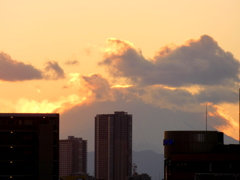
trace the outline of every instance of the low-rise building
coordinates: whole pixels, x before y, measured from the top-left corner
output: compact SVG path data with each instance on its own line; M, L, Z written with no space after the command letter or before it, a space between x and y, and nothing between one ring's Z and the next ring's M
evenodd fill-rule
M164 155L165 159L164 164L164 170L165 180L211 180L220 179L218 180L227 179L240 179L240 170L239 166L240 162L240 145L237 144L233 145L224 145L223 136L223 132L211 131L166 131L163 142L164 148Z

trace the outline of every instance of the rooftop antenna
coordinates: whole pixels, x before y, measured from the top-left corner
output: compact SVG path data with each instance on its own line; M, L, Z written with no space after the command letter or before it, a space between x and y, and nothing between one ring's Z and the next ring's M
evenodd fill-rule
M207 130L207 102L206 104L206 132Z

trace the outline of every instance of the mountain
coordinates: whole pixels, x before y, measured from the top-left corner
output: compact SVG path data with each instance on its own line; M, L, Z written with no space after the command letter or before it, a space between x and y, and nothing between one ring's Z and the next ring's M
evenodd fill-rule
M132 152L133 158L132 162L137 165L137 171L139 174L146 173L150 176L151 176L152 180L158 180L163 179L164 173L164 155L159 153L157 153L151 150L145 150L143 151L137 151L139 152L134 151ZM88 155L88 172L90 175L94 175L94 152L89 152ZM236 144L239 142L238 141L226 135L224 135L224 144Z
M163 179L164 167L164 156L163 154L159 154L153 151L149 150L144 150L146 151L134 152L133 153L133 164L134 162L137 166L137 170L138 174L146 173L151 176L152 180L156 180Z
M224 144L237 144L240 142L235 139L231 137L226 135L225 133L224 136Z
M124 111L129 113L133 115L133 127L132 146L133 150L138 152L147 150L151 150L160 154L164 154L164 148L162 144L162 140L164 139L164 132L167 131L178 130L176 131L187 130L191 131L198 130L205 130L206 128L205 114L201 112L187 112L178 110L172 111L168 109L160 109L154 106L138 102L134 102L130 101L128 102L120 101L114 102L95 102L90 105L84 105L73 108L65 113L61 114L61 118L60 135L63 140L70 135L83 138L88 141L88 151L94 151L94 119L96 114L110 114L116 111ZM208 120L209 124L207 129L211 131L214 130L214 126L220 126L222 119L218 119L214 116L210 116ZM234 140L226 137L224 143L228 144L230 140L232 142L229 143L234 144Z
M132 162L137 165L137 170L138 174L147 173L150 177L151 175L152 180L156 180L163 179L164 165L164 158L163 154L159 154L153 151L149 150L144 150L146 151L141 151L137 152L133 151L133 158ZM94 152L89 152L88 155L88 172L90 175L94 175Z

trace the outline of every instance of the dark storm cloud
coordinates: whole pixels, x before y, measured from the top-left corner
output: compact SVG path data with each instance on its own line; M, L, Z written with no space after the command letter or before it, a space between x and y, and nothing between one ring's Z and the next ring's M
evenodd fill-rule
M10 56L2 52L0 54L0 80L7 81L20 81L37 79L41 79L42 77L42 72L31 65L25 64L21 62L18 62L14 60L12 60Z
M47 79L55 80L60 79L65 77L65 75L63 69L59 66L57 62L50 61L46 63L45 71L44 74L44 78Z
M187 42L187 44L174 48L164 47L159 51L152 61L145 59L140 52L133 47L128 42L114 39L109 39L109 46L116 48L113 50L105 53L104 58L99 64L107 67L111 75L115 77L124 77L130 79L132 83L144 85L162 84L176 87L186 85L193 85L197 84L204 85L233 84L235 82L239 82L238 74L239 62L234 58L232 54L223 50L210 36L204 35L198 40L191 40Z

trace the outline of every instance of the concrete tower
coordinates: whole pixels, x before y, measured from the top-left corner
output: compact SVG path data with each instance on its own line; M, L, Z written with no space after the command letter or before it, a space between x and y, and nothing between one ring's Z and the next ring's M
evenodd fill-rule
M116 180L121 180L126 179L127 176L131 176L132 160L132 115L130 115L126 112L116 112L113 114L100 114L95 117L95 179Z

